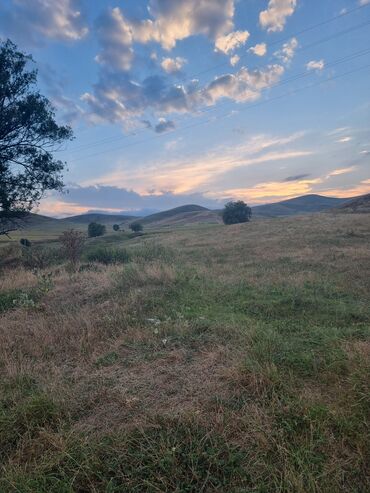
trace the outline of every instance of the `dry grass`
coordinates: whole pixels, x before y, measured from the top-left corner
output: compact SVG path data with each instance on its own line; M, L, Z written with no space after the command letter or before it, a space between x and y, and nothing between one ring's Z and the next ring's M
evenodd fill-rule
M138 238L123 241L132 261L125 263L83 265L79 272L70 272L67 265L51 265L35 274L22 266L7 245L0 277L0 370L3 394L0 407L0 437L7 445L1 459L4 480L0 484L0 491L42 492L199 491L362 492L369 490L367 459L370 298L370 223L368 215L321 215L308 217L260 221L228 227L212 226L154 234L150 243ZM182 464L192 463L183 468L171 451L183 449ZM10 265L5 258L14 255Z

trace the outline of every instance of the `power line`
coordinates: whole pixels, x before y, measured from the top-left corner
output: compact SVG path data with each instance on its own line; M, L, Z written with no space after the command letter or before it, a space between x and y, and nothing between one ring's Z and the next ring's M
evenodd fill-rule
M146 128L144 128L125 136L112 137L88 144L83 144L73 149L69 149L73 152L78 152L83 150L86 148L90 149L90 148L111 143L112 142L118 141L132 137L137 135L146 131ZM370 20L339 32L333 35L329 36L305 46L298 48L301 51L305 51L313 47L332 40L349 33L362 28L370 24ZM169 99L169 102L174 102L178 99L181 99L178 95L174 97ZM261 66L256 66L250 70L258 70ZM307 30L312 30L313 28L312 26L311 28L307 28ZM197 91L195 91L200 93L202 89L200 89ZM209 107L204 110L209 111ZM329 21L324 21L325 24ZM359 10L358 8L353 10Z
M294 95L298 93L324 84L347 76L370 67L370 64L368 64L352 70L351 70L339 75L330 77L313 84L300 88L266 100L251 104L246 107L241 109L240 112L277 101L286 97ZM113 152L117 150L122 150L134 146L143 144L157 139L164 136L163 134L159 134L152 137L137 142L133 142L124 146L121 146L86 156L82 158L74 159L71 163L78 161L110 152ZM172 133L186 130L206 124L215 120L211 118L210 119L192 124L175 130ZM229 112L217 117L218 120L229 116Z

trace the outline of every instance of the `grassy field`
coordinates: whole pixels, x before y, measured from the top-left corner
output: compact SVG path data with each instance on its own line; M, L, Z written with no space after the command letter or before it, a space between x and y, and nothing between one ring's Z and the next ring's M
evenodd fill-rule
M87 241L78 270L72 271L57 242L33 245L32 251L24 251L16 244L0 244L0 489L1 493L174 492L276 493L370 492L369 466L370 296L370 215L320 215L259 221L233 226L212 225L179 230L157 231L134 239L121 233Z

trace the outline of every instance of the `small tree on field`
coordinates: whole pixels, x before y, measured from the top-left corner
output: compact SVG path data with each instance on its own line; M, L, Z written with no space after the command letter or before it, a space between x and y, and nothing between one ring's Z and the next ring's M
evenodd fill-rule
M129 224L129 228L134 232L141 232L143 229L143 225L140 223L136 222Z
M72 139L72 132L69 126L59 126L56 121L54 109L49 100L40 94L36 86L37 80L37 71L32 68L33 60L31 56L25 54L18 50L15 44L9 40L0 43L0 235L5 235L21 227L24 220L28 214L39 201L47 190L61 190L63 186L61 174L65 164L52 155L64 141Z
M70 262L72 267L75 268L78 262L84 246L85 242L85 236L82 232L71 229L71 230L63 232L59 239L63 249L66 256Z
M106 231L106 227L104 225L94 222L93 222L88 225L88 236L91 237L97 237L102 236L104 235Z
M118 224L114 224L113 226L113 230L116 232L120 230L120 226Z
M235 202L230 202L226 204L222 214L223 222L228 225L233 224L244 223L250 221L252 213L252 211L250 207L242 201L237 201Z
M31 247L31 242L27 239L23 238L21 239L20 240L20 244L25 247Z

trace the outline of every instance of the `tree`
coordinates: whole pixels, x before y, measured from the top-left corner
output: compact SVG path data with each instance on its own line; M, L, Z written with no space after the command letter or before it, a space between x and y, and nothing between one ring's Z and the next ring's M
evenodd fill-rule
M59 190L63 189L62 174L65 164L61 161L54 158L53 153L64 141L72 139L72 129L67 126L59 126L55 120L55 111L49 100L40 94L35 86L37 81L37 70L28 68L34 62L31 56L18 51L17 46L9 40L0 43L0 235L6 235L11 231L20 228L20 222L34 206L38 204L45 192L49 190Z
M237 201L235 202L230 202L226 204L222 214L223 222L228 225L232 224L243 223L250 221L252 215L252 211L250 207L242 201Z
M120 230L120 226L118 224L114 224L113 226L113 230L116 232Z
M79 259L85 243L85 236L82 232L71 229L72 230L64 231L59 238L59 240L62 245L64 252L70 263L73 269L75 269Z
M28 239L24 238L22 238L20 239L20 243L23 247L27 247L27 248L31 247L31 243Z
M106 227L104 225L94 222L93 222L88 225L88 236L91 237L98 237L104 235L106 231Z
M129 224L129 228L134 232L139 232L143 230L143 225L140 223L136 222Z

